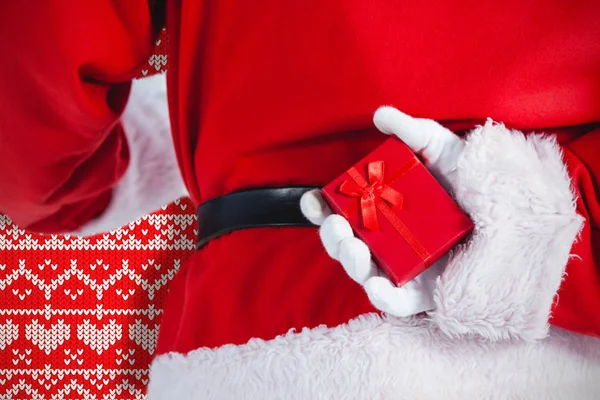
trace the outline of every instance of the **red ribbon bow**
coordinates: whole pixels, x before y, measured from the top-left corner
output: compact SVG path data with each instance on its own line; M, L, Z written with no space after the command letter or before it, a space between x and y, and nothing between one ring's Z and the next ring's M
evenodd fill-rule
M376 161L368 163L368 183L354 166L346 171L352 179L344 181L339 188L340 192L349 196L360 198L360 204L363 226L370 231L379 229L377 214L378 209L400 235L401 235L420 258L428 264L432 257L425 248L386 203L396 206L402 207L404 196L388 185L421 163L414 156L398 168L385 180L384 161Z
M352 180L345 180L339 188L340 192L349 196L360 198L360 204L363 226L367 229L372 231L380 229L377 216L377 208L386 207L384 201L395 206L402 207L403 195L390 186L385 181L385 165L383 161L373 161L368 164L368 183L353 166L346 172L351 176Z

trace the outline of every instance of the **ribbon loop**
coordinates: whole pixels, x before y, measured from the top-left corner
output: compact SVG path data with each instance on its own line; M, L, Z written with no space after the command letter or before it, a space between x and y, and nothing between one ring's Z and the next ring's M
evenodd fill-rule
M368 175L369 183L374 187L381 185L383 181L385 173L385 165L383 161L375 161L368 164Z

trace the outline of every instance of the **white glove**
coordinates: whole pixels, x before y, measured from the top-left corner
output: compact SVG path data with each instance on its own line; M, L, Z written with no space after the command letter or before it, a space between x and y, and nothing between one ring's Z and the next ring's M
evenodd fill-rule
M434 309L433 292L436 278L442 273L448 260L447 255L420 275L402 287L396 287L375 264L371 258L369 249L363 241L355 237L347 220L339 215L334 215L321 195L320 190L314 190L305 194L301 200L301 208L303 213L309 220L317 225L321 225L320 236L326 251L330 256L340 262L350 277L363 286L372 304L380 310L395 316L407 316ZM433 120L413 118L392 107L382 107L374 114L374 123L381 132L395 135L408 145L422 160L424 164L449 193L453 191L453 180L458 160L465 147L464 141L450 131Z

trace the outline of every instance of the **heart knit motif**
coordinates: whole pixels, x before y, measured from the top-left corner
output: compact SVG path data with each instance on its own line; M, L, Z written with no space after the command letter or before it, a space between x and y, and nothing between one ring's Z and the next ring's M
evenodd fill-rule
M157 325L152 329L149 328L148 325L142 323L141 320L136 320L134 325L129 325L129 338L135 341L136 344L140 346L151 354L153 355L158 335L159 325Z
M105 325L100 329L90 323L90 320L84 320L84 324L78 324L77 329L77 338L82 341L92 349L96 351L99 355L113 345L122 338L122 327L120 324L116 324L116 320L109 320L109 324Z
M54 350L55 350L70 338L70 326L64 323L64 320L58 320L56 324L52 324L49 329L45 329L45 325L39 324L37 320L33 320L31 324L26 325L26 330L25 335L27 340L30 340L32 344L37 346L48 355Z

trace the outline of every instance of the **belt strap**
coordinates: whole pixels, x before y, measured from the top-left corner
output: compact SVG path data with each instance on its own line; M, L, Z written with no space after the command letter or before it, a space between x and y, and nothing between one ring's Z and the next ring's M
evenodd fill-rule
M300 199L303 194L318 187L298 187L264 188L247 190L236 192L215 198L202 204L198 208L198 217L199 229L196 249L199 249L209 241L224 234L237 230L251 228L266 227L301 226L308 227L313 225L302 214L300 208Z

